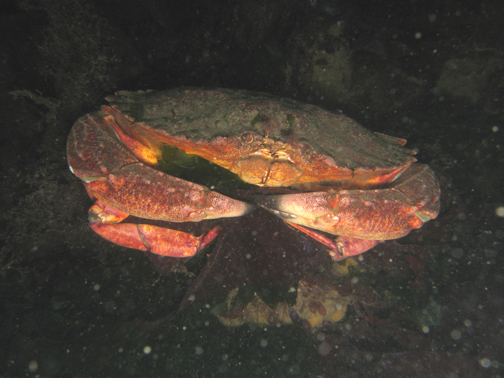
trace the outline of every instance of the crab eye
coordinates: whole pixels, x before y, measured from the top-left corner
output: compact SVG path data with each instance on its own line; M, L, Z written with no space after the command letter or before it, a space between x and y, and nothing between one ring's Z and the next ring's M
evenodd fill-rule
M248 132L241 134L241 140L245 143L249 144L253 142L254 140L254 135L252 133Z

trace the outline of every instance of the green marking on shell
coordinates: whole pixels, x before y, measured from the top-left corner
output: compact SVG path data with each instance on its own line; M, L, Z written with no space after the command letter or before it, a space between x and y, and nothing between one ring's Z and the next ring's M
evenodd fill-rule
M163 172L172 176L199 184L225 195L229 194L235 189L251 189L257 186L245 183L239 176L217 165L194 154L187 154L185 151L174 146L164 145L162 152L162 159L158 161L158 169Z
M251 126L253 127L255 124L265 122L267 119L268 118L260 113L258 113L255 118L251 121Z
M295 117L293 117L293 116L289 114L288 116L287 114L287 120L289 124L290 128L291 127L294 125L295 121Z

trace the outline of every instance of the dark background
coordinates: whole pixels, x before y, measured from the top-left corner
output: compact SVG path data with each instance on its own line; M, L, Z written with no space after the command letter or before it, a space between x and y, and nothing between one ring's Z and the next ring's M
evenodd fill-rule
M39 376L43 377L134 376L218 376L327 377L422 376L495 377L504 374L503 214L504 189L504 3L497 0L438 1L228 0L143 1L23 0L0 2L0 162L1 166L0 265L0 377ZM99 107L104 97L117 90L165 89L183 85L260 90L341 111L372 130L407 139L409 147L419 151L418 159L434 168L443 187L441 216L399 243L423 247L432 257L424 284L432 301L440 305L427 333L419 324L408 322L408 308L398 322L389 312L373 322L350 310L342 322L318 330L298 326L267 327L254 325L226 328L202 305L175 312L195 277L182 274L160 275L143 253L114 246L95 235L87 226L87 209L91 203L80 181L69 172L66 161L66 138L76 118ZM142 351L147 344L153 349L149 355Z

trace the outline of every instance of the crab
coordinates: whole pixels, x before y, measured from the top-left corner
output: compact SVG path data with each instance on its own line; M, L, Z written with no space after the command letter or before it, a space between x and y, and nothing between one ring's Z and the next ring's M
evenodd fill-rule
M289 99L244 90L179 88L166 91L119 92L107 98L108 104L76 121L69 136L67 149L69 169L83 181L89 195L95 202L89 212L89 222L92 229L107 240L120 245L170 257L191 257L215 239L220 231L218 225L198 236L185 232L141 222L128 222L128 216L171 222L199 222L205 220L243 216L260 206L283 219L286 223L325 245L332 259L336 261L365 252L381 241L400 238L437 216L440 208L440 188L434 172L426 165L416 163L413 151L403 147L405 140L368 131L350 118ZM258 194L244 201L219 192L218 185L206 186L181 174L187 160L195 157L230 174L233 182L246 185ZM168 164L177 168L167 173L161 171L162 166Z

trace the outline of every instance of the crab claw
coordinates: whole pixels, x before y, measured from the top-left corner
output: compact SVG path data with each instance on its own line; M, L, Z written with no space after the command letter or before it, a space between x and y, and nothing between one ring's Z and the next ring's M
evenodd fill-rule
M336 191L303 193L274 196L259 196L255 199L259 205L267 209L288 222L336 235L369 240L386 240L399 238L404 236L412 230L420 227L427 221L438 216L440 191L438 182L435 177L433 172L428 166L417 164L411 166L404 174L387 188L371 190L342 190Z
M253 209L253 205L233 199L213 191L204 186L162 173L147 164L156 164L158 158L155 152L124 133L116 118L109 116L87 115L76 121L68 140L67 151L68 160L71 171L82 180L91 198L96 200L89 213L90 226L97 233L104 238L119 245L166 256L177 257L191 257L213 240L219 234L216 228L199 237L183 232L145 224L121 223L130 215L146 219L173 222L195 222L226 217L237 217L248 213ZM120 121L127 123L123 116Z
M85 183L87 189L92 195L103 203L116 208L121 211L138 217L175 222L197 221L240 216L248 214L254 207L247 203L233 199L216 192L208 190L206 187L166 175L142 164L132 164L108 175L108 177ZM145 198L145 193L150 193L150 197Z
M246 214L253 209L252 205L228 197L210 190L206 187L165 174L141 162L116 136L120 129L110 117L102 118L94 116L84 116L76 122L69 137L67 150L69 165L72 172L83 181L90 196L97 199L103 204L128 214L143 218L175 222L197 221L227 217L234 217ZM135 145L136 151L141 148ZM145 150L141 155L146 156Z

